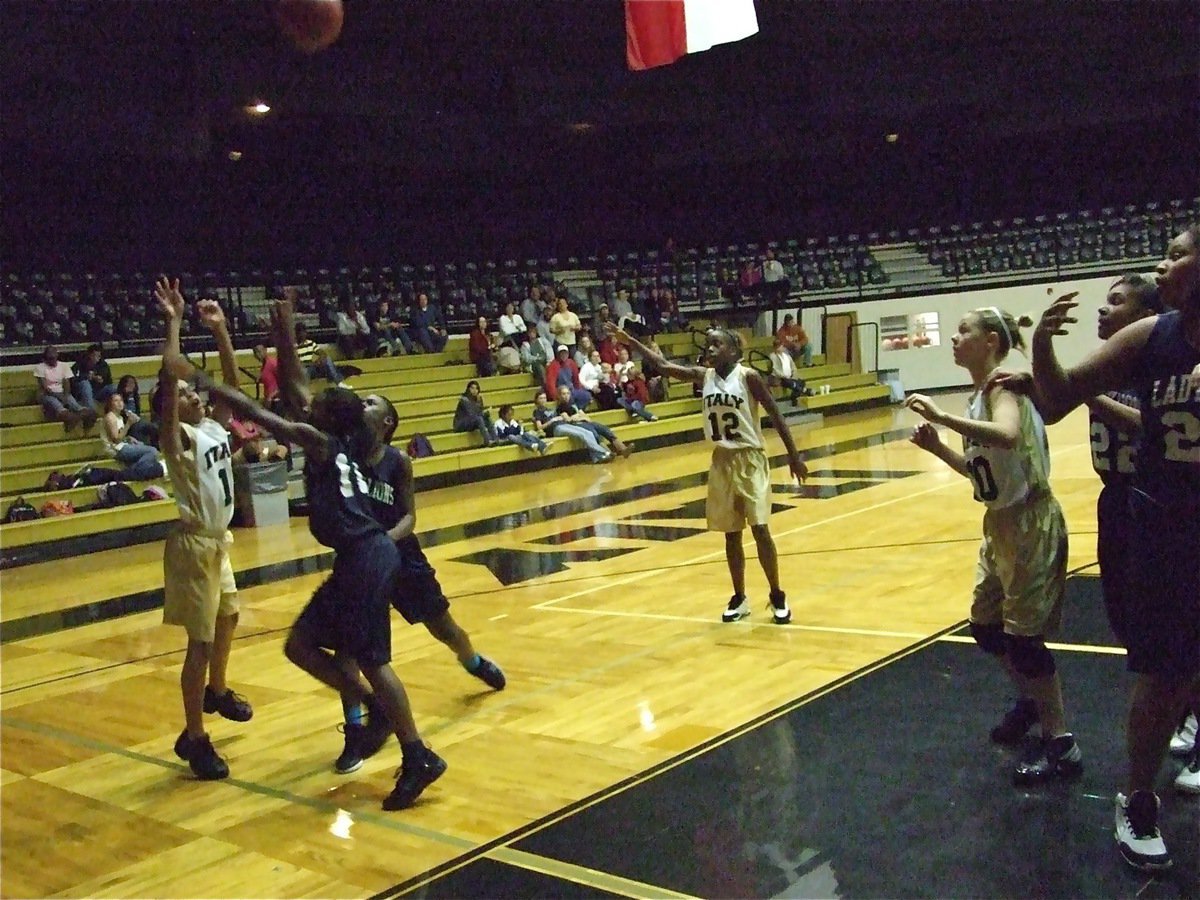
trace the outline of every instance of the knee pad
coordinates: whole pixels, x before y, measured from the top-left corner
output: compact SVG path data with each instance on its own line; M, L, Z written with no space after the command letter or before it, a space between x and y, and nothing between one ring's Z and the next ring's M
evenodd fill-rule
M1025 677L1038 678L1053 675L1056 671L1056 666L1052 655L1045 645L1044 639L1039 636L1025 637L1027 636L1008 636L1009 654L1014 670Z
M1007 640L1002 624L979 624L972 621L969 626L972 637L983 651L992 655L1002 656L1008 651Z

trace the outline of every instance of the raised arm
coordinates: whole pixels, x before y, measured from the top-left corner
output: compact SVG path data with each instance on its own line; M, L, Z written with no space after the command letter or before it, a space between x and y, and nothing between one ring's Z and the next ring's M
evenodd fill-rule
M639 351L661 373L681 381L686 381L697 384L703 383L706 369L699 367L683 366L669 361L659 353L655 352L622 329L611 323L606 323L606 331L620 342L628 345Z
M272 433L276 438L300 445L308 455L322 462L329 458L331 446L329 437L314 427L304 422L295 422L272 413L242 392L223 385L214 385L209 388L210 395L229 405L233 414L240 419L251 421Z
M212 333L216 342L222 371L223 383L235 389L239 389L239 371L226 317L218 302L211 299L204 299L197 302L197 307L201 321ZM214 403L214 419L227 428L229 423L230 413L226 406Z
M782 417L766 383L762 376L752 369L745 376L751 393L767 413L787 452L791 473L798 481L803 482L808 474L807 468L795 445L790 429Z
M184 358L180 349L180 332L185 303L179 289L178 278L173 283L164 276L157 281L155 287L155 296L166 321L166 336L163 351L163 365L159 374L159 445L164 455L179 456L185 451L178 415L179 376L173 373L192 367Z
M307 373L298 356L295 340L294 304L295 290L289 288L284 298L273 303L270 310L273 341L275 345L279 369L279 386L281 400L289 415L298 419L306 419L311 408L312 396L308 383Z
M1053 342L1054 335L1068 334L1067 326L1078 321L1068 313L1076 306L1077 291L1056 299L1043 314L1032 338L1032 366L1039 399L1039 408L1048 423L1058 421L1077 406L1109 390L1117 390L1125 386L1132 377L1133 363L1149 336L1158 317L1143 318L1121 329L1075 367L1066 371L1058 361Z

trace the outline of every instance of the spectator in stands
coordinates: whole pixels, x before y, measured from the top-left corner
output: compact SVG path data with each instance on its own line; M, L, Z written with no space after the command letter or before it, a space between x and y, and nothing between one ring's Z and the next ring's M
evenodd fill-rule
M558 396L559 386L564 386L571 392L575 403L585 409L592 399L592 394L582 387L579 381L579 368L571 358L567 347L561 345L557 348L555 359L551 361L547 369L546 380L546 391L548 396Z
M549 305L543 307L540 317L536 321L536 325L539 335L553 347L558 345L550 325L551 320L554 314L554 308Z
M559 387L556 415L562 416L566 423L579 426L591 431L599 439L607 441L612 451L624 457L628 457L633 449L632 445L625 444L613 431L609 426L592 420L580 407L573 402L574 398L568 386L563 385Z
M468 349L470 361L474 364L478 377L488 377L495 374L496 368L493 352L494 342L487 329L487 319L481 316L477 319L476 324L468 336Z
M558 344L567 346L573 353L577 342L577 332L582 328L579 316L569 309L568 302L565 297L558 297L555 314L550 318L550 330Z
M790 293L791 287L789 279L787 279L782 263L776 259L773 249L767 249L762 266L762 294L769 303L780 304L784 302Z
M541 288L537 285L531 285L525 299L521 302L520 313L521 317L527 326L535 324L541 317L542 309Z
M37 399L47 420L61 421L67 431L82 421L88 429L96 422L97 414L93 408L81 405L71 393L71 369L58 358L57 348L52 345L44 349L42 361L33 367L33 372L37 386Z
M482 397L479 382L474 379L467 383L466 388L460 398L453 418L453 428L456 432L467 433L474 431L480 434L486 447L494 446L497 442L494 436L490 415Z
M494 431L498 442L506 442L516 444L528 450L544 455L547 449L547 444L540 434L526 431L515 417L513 405L505 404L499 408L497 420L494 424Z
M534 399L535 405L532 418L536 431L541 435L548 437L566 437L581 443L587 451L591 462L602 463L612 459L612 454L600 444L594 431L584 427L580 424L573 424L567 421L565 417L549 407L546 391L538 391Z
M364 313L358 309L356 301L350 296L342 300L336 318L337 339L338 345L346 359L354 359L372 352L371 330Z
M504 313L499 320L499 334L501 343L508 341L517 342L526 333L526 326L524 318L516 312L516 304L510 301L506 304Z
M797 402L799 397L803 395L811 396L813 392L805 387L805 380L797 378L794 360L781 337L776 336L773 343L773 351L770 355L772 366L772 373L768 380L768 384L782 386L790 392L789 400L794 406Z
M674 291L670 288L664 288L659 292L657 311L658 331L685 331L687 326L680 312L678 301Z
M513 340L505 340L495 349L494 354L497 372L505 375L518 374L523 371L523 362L520 351Z
M92 343L72 366L72 391L76 398L87 408L104 407L108 399L115 391L108 362L103 359L102 344Z
M585 333L579 336L578 342L571 357L580 369L587 364L596 348L592 340L591 336Z
M308 336L306 326L303 322L297 322L295 327L296 349L301 364L305 366L309 379L325 379L341 387L349 388L343 375L324 349Z
M613 366L613 370L617 380L618 385L624 385L633 374L636 368L636 364L632 361L628 347L624 345L618 345L617 354L617 361Z
M589 358L585 358L583 364L579 366L578 379L580 386L591 394L592 398L599 398L604 377L602 369L602 364L597 351L592 350ZM611 408L615 405L611 403L606 407L601 404L601 408ZM590 339L585 336L581 341L586 340L590 345ZM615 400L615 391L613 391L614 398ZM575 359L578 359L578 352Z
M154 446L143 443L129 434L130 427L141 420L136 414L126 409L121 394L113 392L106 400L103 426L101 430L101 437L106 453L124 466L126 480L135 481L152 480L167 476L165 465L159 458L158 451Z
M121 396L126 410L132 411L139 419L129 427L128 433L144 444L157 446L158 440L158 430L155 424L142 417L143 413L140 398L140 392L137 378L129 373L117 380L116 394Z
M793 314L786 314L782 324L776 333L776 337L782 341L785 348L792 355L793 359L805 366L811 366L813 353L811 345L805 330L795 322Z
M640 309L635 308L627 290L621 288L613 305L613 314L619 327L636 336L644 336L649 334L651 330L647 327L645 317Z
M752 302L758 298L761 289L762 275L762 268L753 260L745 260L739 274L738 283L739 297L743 300Z
M416 307L412 310L409 329L412 341L426 352L441 352L445 347L448 340L447 327L440 306L431 305L427 294L423 292L418 295Z
M617 403L632 417L645 421L656 422L658 417L650 412L647 407L650 402L647 380L635 363L632 373L620 386L620 392Z
M385 355L389 353L393 355L409 354L413 353L413 344L405 328L398 318L394 318L391 311L391 301L385 298L380 300L370 324L376 345L377 355Z
M555 355L551 343L540 335L536 324L529 324L527 328L526 341L521 345L520 352L523 369L533 374L535 380L539 383L545 383L548 365Z
M611 322L610 309L607 303L602 302L597 308L590 326L590 332L595 346L599 349L602 343L612 338L607 331L607 324Z
M278 363L277 357L269 355L267 346L260 343L253 348L253 356L259 362L261 367L256 380L258 388L258 399L266 407L272 409L277 405L279 394Z

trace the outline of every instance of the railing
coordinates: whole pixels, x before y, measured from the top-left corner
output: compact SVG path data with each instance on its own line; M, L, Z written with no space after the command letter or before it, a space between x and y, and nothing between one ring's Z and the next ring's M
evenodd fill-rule
M751 349L746 355L745 362L764 376L772 376L774 369L774 365L769 355L757 349ZM756 364L756 360L761 360L764 365Z

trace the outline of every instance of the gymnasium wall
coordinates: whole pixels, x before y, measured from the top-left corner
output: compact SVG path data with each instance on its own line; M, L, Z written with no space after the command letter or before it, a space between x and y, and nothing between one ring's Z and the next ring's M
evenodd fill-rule
M901 383L907 391L963 386L969 381L964 370L954 364L949 340L965 311L994 305L1017 316L1025 312L1035 321L1052 296L1078 290L1080 305L1075 312L1080 321L1071 334L1055 339L1060 359L1066 366L1076 362L1098 344L1095 325L1097 313L1114 278L1105 276L1054 282L847 304L830 307L830 312L856 312L858 322L880 322L884 317L908 316L910 323L915 315L937 313L941 345L879 352L879 369L899 369ZM821 309L805 309L801 321L819 353ZM870 329L861 329L864 365L871 366L873 359L868 343L875 339ZM1007 360L1016 367L1027 368L1028 364L1022 354L1014 353ZM758 322L758 334L770 331L770 315L764 315ZM1026 342L1031 339L1031 328L1024 331ZM780 322L785 312L797 312L793 309L779 312Z

